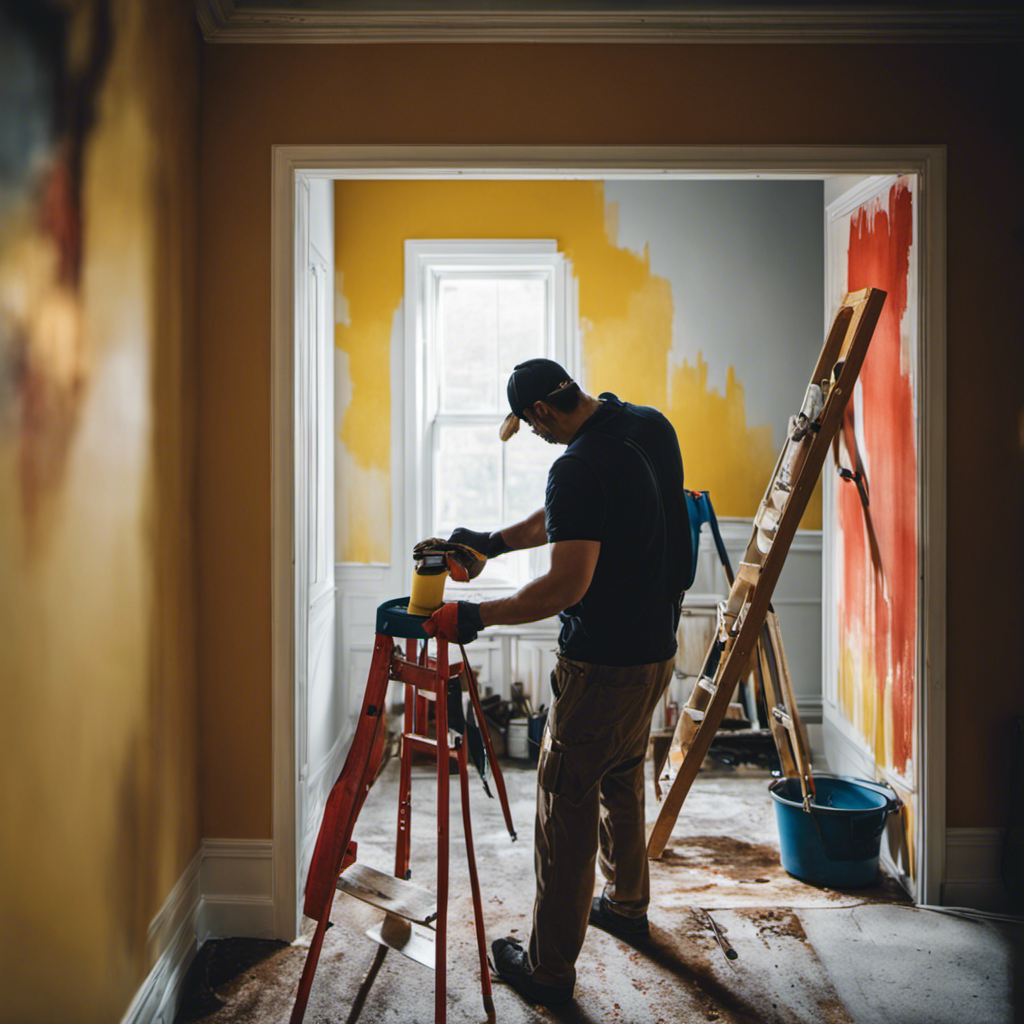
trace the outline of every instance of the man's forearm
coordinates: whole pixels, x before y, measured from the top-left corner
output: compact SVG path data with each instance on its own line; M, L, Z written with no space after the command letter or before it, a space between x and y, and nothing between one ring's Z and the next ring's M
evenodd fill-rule
M541 546L547 543L547 537L545 523L545 510L541 508L523 521L501 529L500 534L505 543L513 550L519 550Z
M574 603L567 591L565 584L552 578L550 573L531 581L511 597L480 603L480 615L484 626L499 625L515 625L537 621L553 615Z
M574 540L552 544L551 570L527 584L515 594L507 598L484 602L478 607L483 625L514 625L541 620L561 611L582 599L590 586L600 549L600 542L588 540Z

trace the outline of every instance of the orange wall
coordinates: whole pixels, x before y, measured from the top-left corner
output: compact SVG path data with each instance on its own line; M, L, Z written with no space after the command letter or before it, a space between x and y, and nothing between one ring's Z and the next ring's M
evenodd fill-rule
M199 502L204 835L266 838L271 834L270 547L270 197L272 144L939 144L948 145L949 404L948 695L949 736L948 825L995 826L1006 823L1010 715L1024 713L1018 641L1022 544L1019 503L1022 462L1020 390L1024 359L1013 296L1019 291L1021 198L1009 185L1020 173L1008 140L1016 115L1000 98L1015 95L1014 53L994 47L447 45L373 46L207 46L204 50L201 193L200 410ZM998 552L982 554L977 543L978 530L998 539Z
M155 960L146 930L199 848L198 714L193 540L198 130L198 45L190 14L177 0L147 3L117 0L109 5L111 50L98 77L94 121L82 147L80 220L64 186L75 174L52 151L38 165L18 209L3 211L0 239L0 820L0 923L4 953L0 1020L28 1024L53 1021L106 1024L121 1018ZM85 0L72 8L66 67L82 67L100 4ZM76 238L81 240L80 274L61 271L60 253L72 265ZM39 217L39 194L60 206L60 218Z

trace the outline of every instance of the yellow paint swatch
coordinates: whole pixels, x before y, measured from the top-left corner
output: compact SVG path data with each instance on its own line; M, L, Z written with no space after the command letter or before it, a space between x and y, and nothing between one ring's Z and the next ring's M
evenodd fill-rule
M357 469L376 480L371 491L338 505L338 553L342 561L389 561L390 465L390 343L403 292L403 242L410 238L551 238L570 261L578 286L585 382L589 392L613 391L625 400L661 408L677 428L689 487L710 490L720 516L753 516L775 462L771 425L747 425L743 389L737 368L728 367L726 394L707 389L708 365L714 353L701 353L694 368L685 363L671 370L673 302L669 281L652 273L648 255L617 245L617 206L606 202L602 181L340 181L335 183L335 252L346 316L335 327L335 343L344 354L350 380L341 383L348 404L339 409L340 473ZM820 498L814 497L803 526L821 527Z

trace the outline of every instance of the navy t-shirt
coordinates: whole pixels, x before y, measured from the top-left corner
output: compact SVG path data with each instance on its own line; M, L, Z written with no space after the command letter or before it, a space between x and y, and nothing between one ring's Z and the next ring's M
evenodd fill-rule
M601 407L587 419L549 471L545 504L548 541L596 540L602 544L591 584L582 600L561 612L560 653L569 658L605 665L648 664L674 656L681 597L689 575L691 553L681 459L675 430L659 411L622 402L613 394L603 393Z

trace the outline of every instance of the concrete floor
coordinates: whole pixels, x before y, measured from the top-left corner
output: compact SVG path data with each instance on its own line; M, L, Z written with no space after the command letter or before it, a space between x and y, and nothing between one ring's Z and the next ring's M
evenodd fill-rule
M641 952L596 929L590 929L580 957L575 1001L558 1012L532 1006L499 981L493 986L497 1021L654 1024L703 1021L731 1024L821 1022L832 1024L1008 1024L1015 1020L1013 986L1024 937L1020 925L954 917L913 908L893 880L884 877L871 889L836 891L806 885L781 870L767 774L702 772L688 797L664 857L652 865L651 944ZM475 776L471 786L472 820L488 941L507 934L528 940L533 896L532 842L535 771L506 761L505 776L519 841L511 843L496 800L487 800ZM347 1021L378 949L363 933L381 918L380 912L346 895L337 896L306 1017L310 1024ZM451 802L451 894L449 918L448 1020L485 1021L456 785ZM308 932L296 944L279 950L216 991L226 1005L201 1020L219 1024L287 1020L308 943ZM365 996L359 1022L426 1022L433 1019L433 972L390 951ZM391 763L372 790L356 828L360 861L392 871L398 765ZM436 838L432 807L435 784L430 767L416 768L413 789L413 880L434 889ZM713 934L712 919L739 955L728 960ZM648 795L648 818L657 812Z

